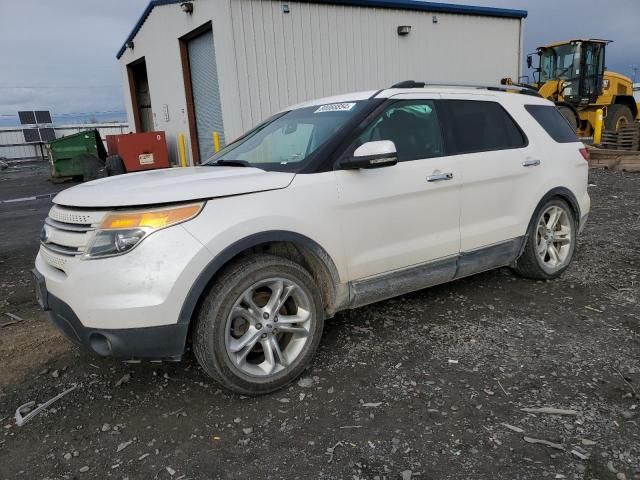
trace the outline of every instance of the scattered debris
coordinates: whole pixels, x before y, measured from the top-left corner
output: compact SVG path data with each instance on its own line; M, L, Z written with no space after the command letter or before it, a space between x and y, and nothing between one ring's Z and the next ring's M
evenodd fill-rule
M297 383L300 387L304 388L308 388L312 386L313 386L314 383L312 378L308 377L304 377L299 379Z
M560 409L549 407L544 407L540 408L522 408L521 411L532 413L548 414L563 415L577 415L578 413L577 411L568 409Z
M566 449L560 444L555 443L542 439L538 439L525 436L524 435L523 440L526 442L534 444L540 444L551 447L552 448L564 451Z
M0 324L0 328L15 324L23 321L23 318L19 317L19 316L12 313L6 312L5 311L5 315L12 319L1 323Z
M335 450L338 446L342 446L343 442L342 441L338 441L333 447L328 447L326 450L325 454L329 456L328 464L329 462L330 464L333 460Z
M122 451L132 444L134 440L130 440L119 444L116 450L116 453L118 453Z
M169 474L170 476L174 476L176 472L177 471L172 468L167 466L166 469L166 470Z
M372 408L379 407L384 402L370 402L368 403L363 403L362 405L363 407Z
M32 401L28 402L21 406L16 410L15 417L16 422L17 426L22 426L42 411L69 393L77 388L78 384L73 384L73 386L54 397L38 407L34 409L27 414L23 416L23 412L35 406L36 402Z
M584 306L585 309L599 313L605 313L603 312L605 311L601 310L588 306Z
M586 460L589 459L590 455L588 452L583 449L579 447L576 447L570 451L573 454L582 460Z
M405 470L401 472L401 474L402 480L410 480L412 477L412 471L410 470Z
M503 426L517 433L523 433L524 431L524 430L518 427L505 423L501 423Z
M128 373L121 377L115 384L115 386L118 387L129 382L131 379L131 375Z
M456 359L449 359L448 362L450 364L457 364L460 362Z
M89 466L84 466L79 469L80 474L81 473L85 473L89 471L90 470Z

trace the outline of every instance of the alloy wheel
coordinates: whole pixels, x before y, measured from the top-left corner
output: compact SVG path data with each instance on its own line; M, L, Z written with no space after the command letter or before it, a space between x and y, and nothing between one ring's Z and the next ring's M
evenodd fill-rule
M310 336L313 320L310 298L303 288L292 280L278 277L262 280L253 284L237 299L227 319L225 329L225 343L227 354L235 367L245 374L262 377L275 375L293 365L301 353Z
M570 256L573 239L573 227L570 216L562 207L556 205L552 205L544 211L538 223L536 233L536 252L543 265L551 271L556 271L564 267L569 260Z

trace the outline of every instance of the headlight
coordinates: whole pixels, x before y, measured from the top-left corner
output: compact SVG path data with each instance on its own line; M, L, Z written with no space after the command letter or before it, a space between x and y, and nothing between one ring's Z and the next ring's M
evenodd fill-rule
M155 231L175 225L191 219L198 215L205 202L191 204L174 207L132 211L114 212L107 215L96 232L83 257L88 259L119 255L126 253L136 247L142 240Z

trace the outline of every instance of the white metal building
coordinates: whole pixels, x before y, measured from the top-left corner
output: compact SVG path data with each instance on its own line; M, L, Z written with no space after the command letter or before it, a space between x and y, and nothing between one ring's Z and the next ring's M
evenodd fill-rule
M520 77L525 11L443 4L413 0L337 0L329 1L283 0L155 0L150 2L117 55L122 67L129 123L135 131L162 130L166 132L172 162L178 163L178 137L182 132L187 138L187 155L191 164L206 160L213 152L213 132L219 132L223 140L231 140L286 106L309 99L360 90L384 88L403 80L473 82L497 84L502 77Z

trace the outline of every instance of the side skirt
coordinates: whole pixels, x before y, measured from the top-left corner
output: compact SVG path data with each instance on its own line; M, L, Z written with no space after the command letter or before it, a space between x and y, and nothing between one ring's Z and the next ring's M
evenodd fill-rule
M347 308L355 308L451 281L478 273L509 265L518 258L522 250L523 243L526 237L523 236L471 251L463 252L459 255L417 265L349 283L349 303Z

